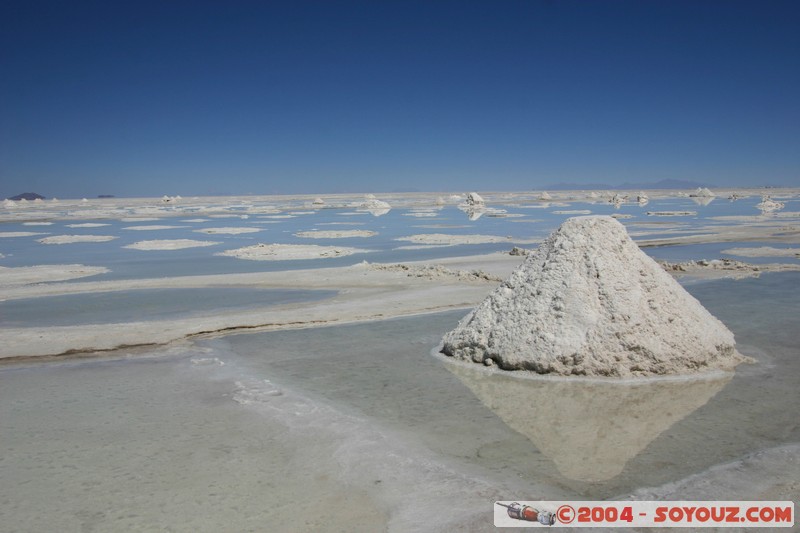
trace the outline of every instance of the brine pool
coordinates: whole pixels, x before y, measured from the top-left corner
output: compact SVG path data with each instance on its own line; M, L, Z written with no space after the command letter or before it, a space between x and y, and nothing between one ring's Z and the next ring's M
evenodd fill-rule
M640 384L518 379L450 363L430 353L466 310L355 325L235 335L198 341L190 347L123 353L114 358L0 366L0 531L492 531L493 500L592 499L614 498L708 472L713 466L738 460L756 451L799 442L800 378L800 273L777 273L739 281L723 280L693 283L686 288L735 333L740 350L758 360L757 364L739 366L734 376L713 376L697 380L662 380ZM796 466L785 469L787 494L797 501ZM748 480L738 480L738 495L748 495Z

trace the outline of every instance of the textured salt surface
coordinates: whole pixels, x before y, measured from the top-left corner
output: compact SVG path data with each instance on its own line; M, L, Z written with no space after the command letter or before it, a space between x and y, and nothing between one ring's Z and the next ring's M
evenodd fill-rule
M721 253L731 255L746 257L800 257L800 248L778 248L765 246L763 247L741 248L735 248L723 250Z
M149 251L154 250L177 250L190 248L203 247L221 244L220 242L212 241L202 241L187 239L176 239L172 240L155 240L139 241L122 247L124 248Z
M257 244L254 245L218 253L217 255L233 257L249 260L260 260L271 261L305 259L315 259L346 256L358 253L364 253L368 250L346 247L331 247L311 245L271 244Z
M54 236L38 239L38 242L45 244L66 244L75 243L98 242L106 242L119 238L115 236L93 235L57 235L59 236Z
M301 238L322 239L353 238L353 237L362 238L372 237L378 234L377 232L365 230L345 230L337 231L333 230L329 231L318 230L316 231L303 231L295 233L294 235Z
M632 241L622 225L611 217L591 216L569 219L555 232L498 288L460 322L457 328L444 337L443 352L448 355L477 363L496 364L507 370L529 370L545 374L623 377L690 373L718 368L731 368L744 359L734 351L734 335Z

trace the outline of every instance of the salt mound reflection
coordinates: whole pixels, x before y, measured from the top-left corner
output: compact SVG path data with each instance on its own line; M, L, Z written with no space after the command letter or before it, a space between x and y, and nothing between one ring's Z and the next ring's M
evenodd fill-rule
M556 379L526 379L445 360L445 367L455 375L491 410L512 429L525 436L545 455L554 462L559 472L567 478L589 482L609 480L620 474L628 462L642 451L664 431L705 404L729 382L733 375L720 373L700 378L673 380L650 380L638 384L614 382Z

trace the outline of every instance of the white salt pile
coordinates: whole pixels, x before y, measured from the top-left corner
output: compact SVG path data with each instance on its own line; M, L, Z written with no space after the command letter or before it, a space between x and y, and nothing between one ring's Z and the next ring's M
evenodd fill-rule
M734 335L631 240L622 224L607 215L569 218L499 287L444 337L442 352L449 356L489 365L496 364L507 370L529 370L544 374L624 377L691 373L711 369L730 369L745 359L734 350Z
M481 206L485 205L485 201L478 193L474 192L470 192L467 196L465 201L467 205L472 206Z
M715 197L716 195L711 191L707 188L702 188L698 187L695 191L689 194L689 197Z
M780 210L786 207L784 203L772 200L770 196L764 194L760 203L755 206L764 213L772 212Z

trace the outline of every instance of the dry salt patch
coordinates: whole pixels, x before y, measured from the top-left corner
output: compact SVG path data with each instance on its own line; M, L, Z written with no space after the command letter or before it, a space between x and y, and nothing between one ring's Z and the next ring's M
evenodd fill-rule
M124 230L139 231L164 230L185 228L189 226L160 225L143 225L141 226L130 226L122 228Z
M168 239L164 240L152 240L140 241L122 247L124 248L148 251L161 250L176 250L189 248L204 247L221 244L220 242L212 241L203 241L187 239Z
M618 219L629 219L634 218L634 215L626 214L622 214L616 213L609 216L613 217L611 218Z
M800 248L777 248L765 246L763 247L737 248L726 249L721 252L723 254L744 257L800 257Z
M288 215L297 216L308 215L312 215L317 213L314 211L292 211L287 213L289 214Z
M561 215L587 215L591 214L591 210L559 210L551 212L554 214Z
M43 244L59 244L83 243L96 242L106 242L119 238L115 236L101 235L59 235L55 236L47 237L36 240Z
M250 227L221 227L217 228L206 228L194 230L196 232L208 234L231 234L229 235L240 234L253 233L262 231L262 228Z
M7 238L26 237L40 235L45 235L48 233L36 232L0 232L0 238Z
M397 238L394 240L411 242L419 244L432 245L449 245L480 244L510 242L512 239L508 237L472 234L473 235L459 235L435 233L433 234L420 234Z
M686 216L696 216L698 211L650 211L646 213L649 216L669 217Z
M201 218L196 218L194 219L190 219L182 220L182 222L191 223L202 223L207 222L211 219Z
M328 231L322 230L317 230L313 231L304 231L295 233L294 236L302 238L323 239L354 238L366 238L378 235L377 232L366 230L344 230L338 231L332 230Z
M734 336L655 261L639 249L620 222L606 216L569 218L497 288L444 337L442 352L457 359L498 366L505 370L527 370L542 374L619 377L688 374L717 369L730 369L746 359L735 351Z
M261 216L258 218L267 219L287 219L296 218L297 215L291 214L281 214L279 215L269 215Z
M111 224L105 223L76 223L74 224L70 224L66 225L66 227L75 228L92 228L108 226Z
M53 225L53 222L25 222L21 225L28 226L48 226Z
M439 212L423 211L415 211L411 212L401 214L405 216L421 218L430 217L435 217L439 215Z
M217 255L249 260L275 261L286 260L317 259L347 256L358 253L366 253L370 250L347 247L339 247L308 245L276 244L260 244L250 246L218 253Z
M23 267L0 267L0 287L10 287L38 283L62 281L97 275L109 272L109 269L104 267L88 266L80 264L68 264L64 265L43 265Z

